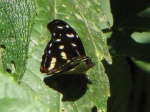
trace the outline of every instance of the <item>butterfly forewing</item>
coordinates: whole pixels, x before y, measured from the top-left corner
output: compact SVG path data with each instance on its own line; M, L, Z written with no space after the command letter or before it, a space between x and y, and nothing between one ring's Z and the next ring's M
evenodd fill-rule
M72 60L76 57L83 57L85 58L86 56L84 48L82 43L78 35L70 25L65 22L61 20L56 19L52 21L47 25L47 27L50 31L52 36L50 41L48 43L44 51L44 55L42 57L41 68L41 72L44 72L50 74L59 74L64 72L64 73L72 69L76 66L80 64L80 62L78 61L72 65L68 62L75 62ZM84 62L86 63L86 62L88 59Z

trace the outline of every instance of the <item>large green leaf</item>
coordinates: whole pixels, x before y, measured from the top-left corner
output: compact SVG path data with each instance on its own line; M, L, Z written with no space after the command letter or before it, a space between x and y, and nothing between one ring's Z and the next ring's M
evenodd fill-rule
M34 27L32 33L31 40L29 48L30 52L29 53L29 57L26 71L22 80L21 84L26 90L32 94L37 94L41 101L45 104L49 106L52 112L66 111L71 112L90 112L93 107L98 109L98 111L106 111L106 105L107 99L109 95L109 83L103 67L101 61L105 57L109 63L111 63L111 59L108 53L106 43L106 39L100 29L99 22L100 24L100 18L103 14L100 8L100 4L98 0L93 1L89 0L82 0L84 1L74 0L70 1L66 0L55 0L43 1L38 0L37 3L37 15L34 22ZM39 72L40 66L41 58L44 52L44 48L46 47L47 43L50 39L50 34L47 30L46 26L50 20L55 18L62 19L68 23L74 28L81 38L86 50L87 55L91 57L94 61L96 65L92 69L87 72L87 76L59 76L60 82L52 84L54 88L52 89L45 85L44 81L47 81L46 77L43 82L44 75ZM64 98L67 93L68 96L68 92L62 95L60 92L64 92L63 88L59 91L57 88L58 84L62 87L62 85L66 80L67 84L63 84L70 90L71 96L76 96L76 93L80 93L82 89L81 85L77 87L78 83L86 82L84 86L85 86L85 93L72 101ZM49 83L56 79L55 77L51 78ZM64 82L61 78L64 77ZM90 82L93 84L86 84ZM73 88L69 88L70 85ZM63 98L66 101L62 101Z
M35 11L35 5L33 1L28 0L24 1L20 0L12 0L6 1L8 0L4 0L0 2L0 43L1 47L5 48L4 52L3 53L3 59L2 57L3 62L3 66L5 71L7 71L11 72L14 76L15 79L19 82L22 77L26 67L26 62L28 53L29 37L30 37L33 20L33 18Z
M0 96L0 108L1 112L47 112L50 110L45 106L47 105L42 104L38 99L37 97L33 96L32 96L21 87L15 82L14 78L9 76L11 74L5 74L7 73L0 72L0 89L1 87Z

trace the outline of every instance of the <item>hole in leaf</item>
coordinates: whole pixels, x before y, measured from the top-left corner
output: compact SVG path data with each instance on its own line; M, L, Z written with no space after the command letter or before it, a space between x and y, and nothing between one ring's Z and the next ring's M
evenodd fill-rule
M11 65L12 63L15 69L16 67L15 61L11 60Z
M12 70L8 68L6 68L6 72L10 73L11 75L12 71L11 73Z
M5 49L6 49L6 46L4 45L0 45L0 48Z
M6 68L6 72L11 73L11 74L15 73L16 69L16 66L15 61L11 60L11 65L10 63L11 67L10 68Z
M16 70L16 66L15 61L11 60L11 69L12 69L11 73L14 73Z

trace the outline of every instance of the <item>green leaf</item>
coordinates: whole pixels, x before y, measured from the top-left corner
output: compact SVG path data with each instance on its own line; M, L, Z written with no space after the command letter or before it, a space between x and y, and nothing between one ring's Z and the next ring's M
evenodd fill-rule
M32 32L31 40L29 48L30 52L29 53L29 57L26 71L22 80L21 85L31 94L37 94L39 98L45 105L49 106L52 112L59 112L63 111L74 112L90 112L94 106L100 111L106 111L106 105L107 99L109 95L109 83L106 75L105 74L103 66L101 62L102 58L106 58L110 64L112 59L110 58L106 44L106 39L101 31L99 26L100 18L103 14L100 8L100 4L98 0L92 1L88 0L80 1L73 0L73 1L60 0L50 1L45 1L43 2L39 0L37 3L37 17L35 18L33 31ZM44 52L44 49L51 37L49 32L46 27L51 20L57 18L62 19L73 27L80 36L85 48L87 55L91 57L94 61L96 65L91 69L87 72L87 76L83 76L92 82L92 84L86 84L87 88L86 92L75 101L61 101L65 97L61 93L47 86L46 85L43 80L44 74L40 74L40 66L41 58ZM70 78L75 76L68 76L66 81L71 85L66 85L67 87L72 86L72 80L74 85L78 85L79 82L73 81L75 80ZM74 86L75 90L70 91L71 95L76 90L80 92L80 87ZM54 87L58 85L54 83ZM81 79L75 78L79 81Z
M33 20L34 15L35 11L35 6L34 1L26 0L27 1L17 0L11 0L7 1L5 0L0 2L0 23L1 21L0 30L0 43L1 47L5 48L4 52L3 53L3 59L2 57L3 62L3 66L5 71L8 71L12 73L14 77L18 82L20 81L22 77L24 72L25 72L27 56L28 56L28 48L30 37Z
M0 72L0 89L1 87L0 96L0 106L1 112L48 112L49 110L48 108L39 101L37 97L33 96L32 96L25 91L22 87L15 82L14 78L9 76L11 74L8 74Z

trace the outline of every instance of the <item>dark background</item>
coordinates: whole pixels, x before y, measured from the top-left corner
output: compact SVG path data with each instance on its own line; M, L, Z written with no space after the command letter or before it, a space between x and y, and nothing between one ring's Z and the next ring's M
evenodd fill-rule
M108 100L108 107L107 111L110 112L150 112L150 63L149 65L150 59L150 0L117 0L103 1L101 0L101 4L103 9L107 16L111 24L111 29L105 29L106 25L102 27L104 33L108 35L108 43L113 60L113 64L111 66L104 61L103 62L104 65L109 78L111 95Z

